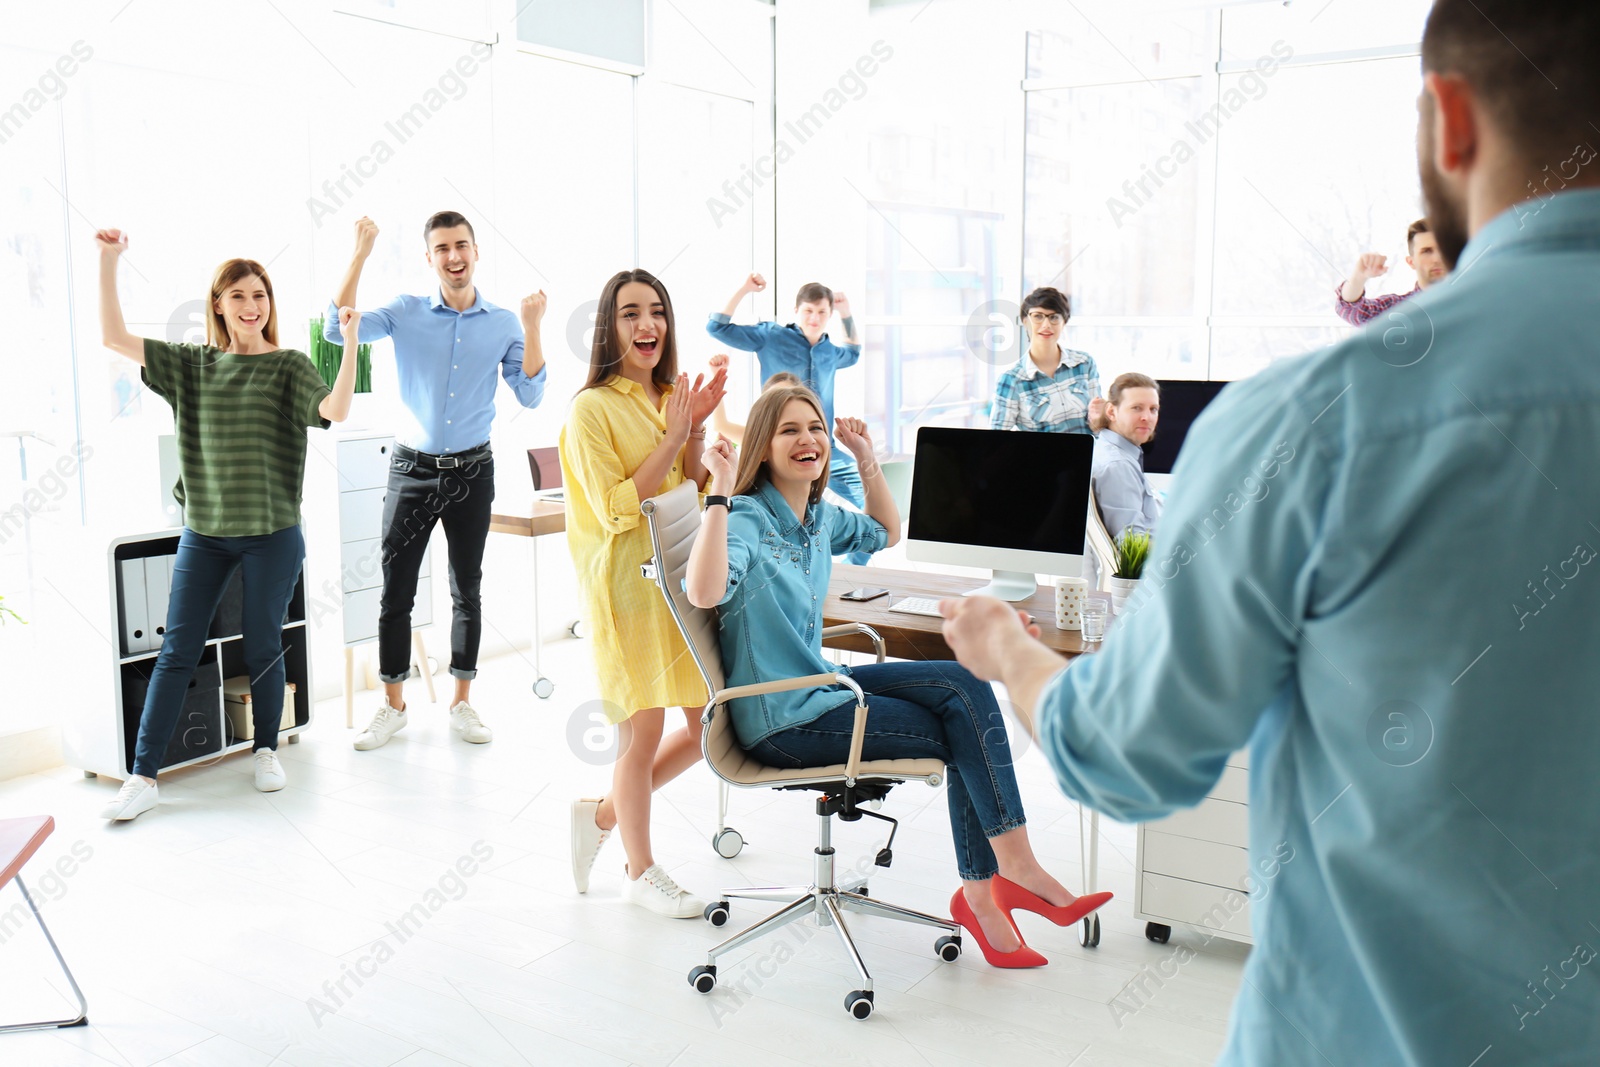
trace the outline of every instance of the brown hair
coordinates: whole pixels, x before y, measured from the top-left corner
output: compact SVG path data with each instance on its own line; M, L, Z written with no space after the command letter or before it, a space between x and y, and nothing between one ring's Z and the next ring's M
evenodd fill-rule
M1108 392L1108 402L1113 405L1120 404L1123 393L1128 389L1137 388L1145 388L1155 390L1159 398L1159 384L1149 376L1135 372L1128 372L1120 375L1113 381Z
M731 495L745 495L754 491L763 479L770 480L765 453L778 428L782 412L789 402L797 399L805 401L813 408L824 425L822 440L828 441L826 422L820 400L814 392L802 384L791 385L779 384L768 386L752 406L747 422ZM811 484L807 501L808 507L817 504L821 499L829 478L828 464L822 464L820 476ZM833 445L829 442L829 459Z
M599 300L588 377L580 392L604 384L619 374L623 359L623 351L617 341L616 305L622 287L635 281L652 287L663 305L667 327L660 340L661 354L652 372L652 379L658 388L665 390L675 385L678 376L675 337L675 319L669 294L662 283L643 268L618 272L606 282Z
M460 213L449 210L437 212L430 217L425 224L424 233L425 246L431 244L431 233L436 229L452 228L465 225L469 232L469 236L475 244L475 232L470 222Z
M802 303L811 302L826 302L830 309L833 307L833 294L830 288L820 283L813 282L802 285L795 299L795 307L798 308Z
M787 371L779 371L770 376L763 385L763 391L781 385L785 386L804 385L803 381L796 375Z
M1414 251L1413 245L1415 237L1421 234L1432 232L1427 218L1415 220L1408 228L1406 237L1408 253Z
M206 334L207 344L219 348L228 348L232 342L224 317L216 308L223 293L243 279L252 276L260 277L268 299L269 313L262 331L263 338L272 345L277 346L277 305L270 280L264 267L255 260L235 258L222 263L214 273L210 289L210 300L207 307Z
M1025 319L1033 308L1038 307L1061 315L1064 322L1070 319L1070 298L1059 290L1049 286L1036 288L1027 294L1022 303L1018 317Z
M1600 7L1591 0L1548 0L1534 5L1521 0L1436 0L1428 16L1421 49L1423 72L1460 76L1470 84L1476 100L1522 158L1523 166L1537 178L1537 168L1548 163L1550 174L1591 139L1590 117L1600 112L1600 64L1594 63L1594 43L1600 39Z

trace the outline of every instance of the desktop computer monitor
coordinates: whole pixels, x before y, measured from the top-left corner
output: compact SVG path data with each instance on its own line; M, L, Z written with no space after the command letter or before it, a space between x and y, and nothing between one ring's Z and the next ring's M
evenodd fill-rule
M1155 437L1144 446L1144 470L1147 475L1170 475L1190 427L1202 411L1228 383L1220 381L1162 380L1158 382L1160 398L1159 416Z
M984 594L1012 601L1024 600L1036 591L1036 572L1075 577L1082 573L1094 438L1085 434L933 427L918 429L906 541L907 558L913 561L987 567L994 571L992 583L967 595Z

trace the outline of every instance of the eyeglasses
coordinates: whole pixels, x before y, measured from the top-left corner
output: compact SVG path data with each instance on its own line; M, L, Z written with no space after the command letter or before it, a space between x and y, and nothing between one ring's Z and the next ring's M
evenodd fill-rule
M1029 322L1035 326L1049 325L1054 326L1060 326L1065 321L1061 315L1053 313L1030 312L1027 317Z

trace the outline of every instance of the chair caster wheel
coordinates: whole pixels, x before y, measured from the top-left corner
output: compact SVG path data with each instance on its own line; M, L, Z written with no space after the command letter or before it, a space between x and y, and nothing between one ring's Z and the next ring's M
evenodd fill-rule
M715 927L723 927L730 919L730 908L728 900L712 902L704 909L703 917Z
M741 853L744 844L744 840L739 832L731 828L725 828L713 834L712 843L717 853L724 858L731 859L737 856Z
M1101 929L1098 915L1092 915L1080 921L1079 935L1080 945L1084 947L1096 947L1100 944Z
M1149 941L1163 944L1168 942L1171 934L1171 926L1163 924L1149 922L1146 926L1145 935Z
M581 639L584 635L585 628L581 620L573 620L566 628L567 632L572 638Z
M865 1020L874 1012L873 991L863 990L854 990L845 997L845 1008L856 1020Z
M948 963L955 962L960 956L962 952L962 946L961 939L957 936L943 936L937 940L935 945L936 953L942 961Z
M709 994L715 987L717 982L715 965L702 965L694 968L689 972L688 979L689 984L698 992L702 994Z
M554 686L552 681L545 677L540 677L532 684L533 691L538 698L543 699L549 699L553 692Z

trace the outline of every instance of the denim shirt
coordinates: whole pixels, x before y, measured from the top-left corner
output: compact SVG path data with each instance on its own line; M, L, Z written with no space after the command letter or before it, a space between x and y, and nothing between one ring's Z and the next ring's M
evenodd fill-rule
M719 609L720 643L727 685L735 686L829 672L849 673L849 669L824 660L821 647L822 607L831 578L832 555L855 551L878 552L887 546L885 528L870 516L822 502L808 507L805 523L800 522L790 505L771 483L763 479L751 493L733 497L728 523L728 583ZM837 686L735 699L730 710L738 741L746 748L780 730L810 722L840 704L843 688Z
M1591 1065L1600 1057L1600 713L1600 462L1600 189L1579 189L1515 205L1477 231L1452 274L1331 348L1276 364L1227 388L1196 421L1184 445L1144 577L1101 650L1059 673L1038 698L1039 742L1067 795L1123 821L1153 820L1205 800L1234 750L1249 745L1250 873L1182 918L1215 925L1248 909L1254 940L1220 1065Z
M729 316L720 312L711 314L707 327L709 335L731 347L756 353L763 381L781 371L793 373L819 396L831 441L834 422L834 379L837 371L855 365L861 357L861 346L857 344L835 344L825 333L813 346L795 323L784 326L772 321L749 326L732 323ZM836 450L847 460L851 459L848 451Z

